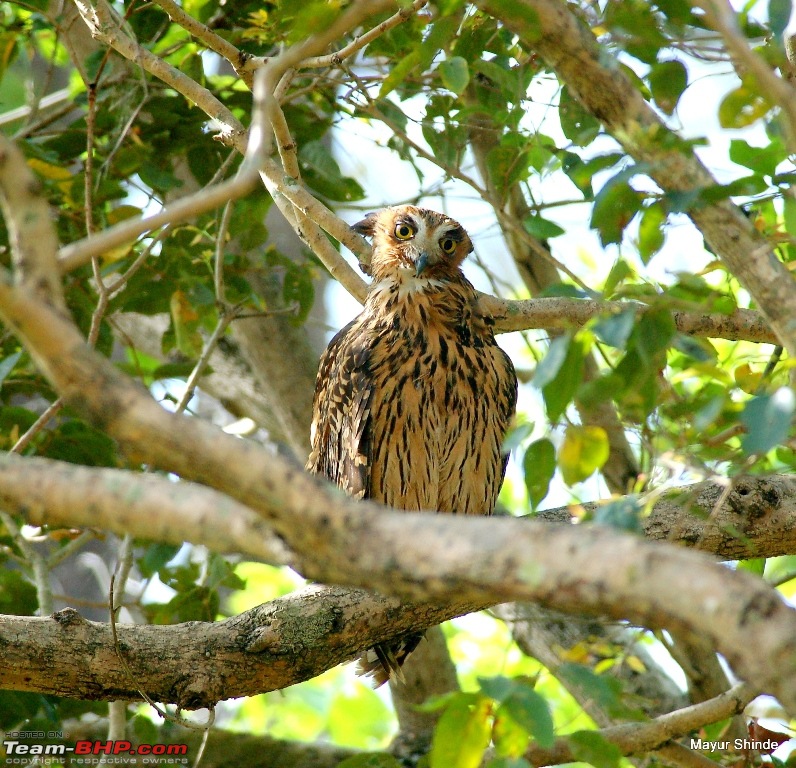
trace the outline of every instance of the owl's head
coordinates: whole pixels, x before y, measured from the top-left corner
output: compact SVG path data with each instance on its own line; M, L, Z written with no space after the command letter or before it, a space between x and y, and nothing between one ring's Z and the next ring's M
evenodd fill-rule
M390 276L399 276L403 274L432 279L441 279L454 277L460 274L459 267L464 259L473 249L471 240L461 225L453 219L431 210L408 205L403 205L383 209L369 215L353 226L354 230L372 239L373 248L370 272L375 280Z

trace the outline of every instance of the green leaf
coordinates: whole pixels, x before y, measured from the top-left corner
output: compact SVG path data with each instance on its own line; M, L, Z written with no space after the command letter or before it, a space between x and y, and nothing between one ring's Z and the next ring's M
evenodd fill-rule
M580 102L572 96L568 87L564 86L561 92L559 103L559 118L564 135L575 145L583 147L588 146L600 132L601 125L599 120L586 110Z
M747 434L742 438L741 447L746 454L764 454L787 439L796 406L796 399L792 390L788 387L782 387L771 395L764 395L751 399L746 405L740 417L747 430Z
M622 755L618 747L604 738L601 734L595 731L578 731L566 736L575 759L591 765L595 768L615 768L619 766Z
M638 713L624 704L622 694L622 685L620 681L614 678L598 674L584 665L572 663L565 663L559 669L557 674L569 685L578 689L579 694L585 698L593 700L598 707L605 710L611 717L629 719L638 717Z
M644 533L640 518L642 508L635 496L626 496L596 507L593 517L594 523L617 529L639 534Z
M522 760L521 756L526 751L531 735L513 719L507 712L504 706L497 708L492 734L492 739L496 753L500 756L499 761L493 761L488 764L490 768L501 765L506 766L517 765L517 761Z
M572 337L570 334L564 334L553 339L550 344L545 356L535 369L533 380L533 385L539 389L543 389L548 384L554 380L566 360L567 354Z
M739 570L743 570L762 577L764 574L766 563L766 558L754 558L747 560L740 561L737 566Z
M543 389L543 395L549 419L554 423L563 414L583 380L583 372L587 346L583 338L575 337L568 344L566 357L555 376Z
M532 507L535 510L548 493L550 483L554 475L556 467L555 454L555 449L551 441L545 437L532 443L525 452L523 466L525 481Z
M542 748L551 748L555 741L555 733L553 720L546 700L528 684L520 683L515 683L514 689L503 703L500 709L506 711L516 723L530 733Z
M603 428L595 426L578 426L572 425L566 428L565 436L559 451L559 465L564 481L569 485L581 482L589 477L604 465L608 458L610 450L607 434Z
M347 758L338 764L337 768L401 768L401 764L396 759L390 755L385 753L370 753L357 755Z
M460 56L454 56L440 63L438 67L443 84L447 89L459 95L463 93L469 83L470 77L469 68L466 60Z
M4 568L0 573L0 613L6 615L33 616L38 608L37 592L35 586L18 571L9 570Z
M415 68L425 71L431 63L440 50L444 49L451 38L455 35L458 25L456 17L441 17L433 25L430 32L418 47L412 50L397 63L383 81L379 93L379 98L383 98L402 83Z
M780 38L783 34L790 20L792 12L792 0L769 0L768 7L768 11L769 27L775 38Z
M138 566L144 577L149 578L159 571L171 560L175 557L180 548L178 545L165 544L161 543L154 543L148 546L143 556L137 559Z
M631 345L639 354L642 359L648 362L659 362L656 358L668 348L676 333L676 328L673 317L667 309L654 309L643 313L635 327L631 339Z
M579 156L568 151L564 156L562 162L562 170L578 188L582 192L586 199L591 199L594 195L592 184L593 176L598 172L613 166L624 157L619 153L611 153L598 156L587 161L583 161Z
M610 298L618 286L624 282L628 278L632 277L635 273L624 259L619 258L612 267L607 277L603 286L603 293L605 298Z
M777 166L783 161L784 157L783 149L779 142L774 142L762 147L756 147L749 144L745 139L733 139L730 144L729 156L733 162L750 169L756 173L771 176L775 175Z
M23 352L24 351L20 350L0 360L0 385L1 387L4 381L12 371L22 356Z
M643 195L632 188L626 180L627 174L623 172L606 183L595 198L590 223L591 227L598 230L602 246L612 243L620 243L625 229L636 214L641 208Z
M694 360L701 362L708 362L716 360L717 356L716 350L708 340L695 338L685 334L677 333L673 339L672 346L676 349Z
M528 436L533 432L534 426L534 422L521 422L510 428L505 437L501 448L501 452L506 454L519 447Z
M660 202L656 202L644 208L639 224L639 232L638 249L642 262L646 265L664 244L665 237L664 226L668 215Z
M688 73L683 63L678 60L665 60L653 65L647 78L652 96L659 108L668 115L672 115L677 105L679 99L688 84Z
M194 359L198 358L202 352L203 342L199 329L200 325L200 315L192 304L188 295L183 290L177 290L171 295L170 309L172 324L175 334L175 340L177 348L182 354L189 358Z
M348 202L363 199L365 190L353 179L342 175L339 166L329 150L321 141L312 141L303 145L299 151L299 161L307 183L322 195L332 200Z
M634 308L630 308L600 319L591 326L593 331L600 340L609 345L618 349L624 349L631 334L636 320L636 312Z
M557 224L537 214L531 214L524 219L523 226L528 233L537 238L545 240L551 238L564 234L565 230Z
M114 467L118 464L116 443L105 434L87 423L75 419L62 422L54 431L42 452L49 458L56 459L76 464L83 464L87 466Z
M516 685L514 680L501 675L488 678L478 678L478 683L482 691L488 696L501 704L511 693Z
M458 694L450 703L441 716L433 735L429 764L430 768L479 768L491 735L491 716L492 704L491 700L479 694Z

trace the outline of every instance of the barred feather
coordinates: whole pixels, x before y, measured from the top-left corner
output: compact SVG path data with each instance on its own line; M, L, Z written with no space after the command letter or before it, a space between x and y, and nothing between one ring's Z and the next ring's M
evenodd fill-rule
M402 205L372 214L354 228L373 238L372 282L363 312L333 338L322 357L316 384L308 470L328 478L354 497L369 498L400 510L491 515L507 467L501 445L516 406L517 382L512 363L495 341L491 320L480 313L476 292L458 268L473 246L460 224L439 213ZM423 635L414 633L379 647L361 659L359 669L380 684L396 672Z

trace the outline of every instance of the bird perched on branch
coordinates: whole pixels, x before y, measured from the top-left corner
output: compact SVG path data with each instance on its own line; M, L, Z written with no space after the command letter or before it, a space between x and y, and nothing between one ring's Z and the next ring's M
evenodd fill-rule
M352 228L372 240L371 284L363 312L334 336L321 359L315 390L308 470L326 477L354 497L370 499L401 510L483 515L492 514L508 461L501 446L516 407L517 381L512 362L495 341L491 319L480 312L476 292L459 267L473 247L469 236L458 222L431 210L406 205L387 208L369 215ZM359 660L359 673L371 675L379 686L394 673L400 677L400 666L422 637L420 632L377 646Z

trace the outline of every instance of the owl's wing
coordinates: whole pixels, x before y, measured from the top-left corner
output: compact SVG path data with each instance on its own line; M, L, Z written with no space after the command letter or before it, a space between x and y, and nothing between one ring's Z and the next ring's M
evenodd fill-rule
M371 492L371 472L373 427L371 413L373 386L369 363L370 350L366 340L358 333L354 321L343 328L331 341L320 362L313 407L311 438L312 447L307 467L311 473L323 475L353 497L368 498Z

